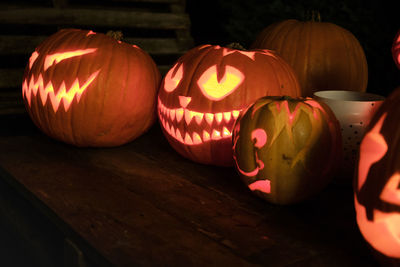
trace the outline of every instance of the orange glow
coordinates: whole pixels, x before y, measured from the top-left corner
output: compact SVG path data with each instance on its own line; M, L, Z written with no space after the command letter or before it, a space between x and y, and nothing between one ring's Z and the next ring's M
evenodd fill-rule
M187 106L191 101L191 97L181 96L179 96L179 100L180 104L183 108L186 108Z
M36 50L35 53L34 51L29 59L29 69L31 69L33 64L36 60L38 58L39 54Z
M231 114L232 116L231 112L224 112L223 114L225 122L229 122L231 119Z
M223 114L221 113L216 113L215 115L215 119L218 124L221 123L223 116Z
M193 135L193 144L198 144L202 143L202 141L200 135L196 132L194 132Z
M270 56L274 58L276 58L275 54L273 54L270 50L264 49L263 48L262 53L265 55Z
M214 117L214 114L210 113L206 113L205 116L205 118L209 125L211 125L213 121Z
M251 190L253 191L257 190L267 194L271 192L271 189L270 180L266 179L264 180L259 180L255 182L248 185Z
M97 34L91 30L85 35L87 36Z
M213 65L202 74L197 83L202 92L208 99L216 101L220 100L224 98L234 92L240 85L244 79L244 75L237 69L229 65L225 66L225 71L223 76L219 81L217 75L217 65Z
M192 111L185 109L185 112L184 110L186 124L189 125L192 120L194 116L194 113Z
M264 129L259 128L252 131L251 137L254 142L254 146L258 148L264 147L263 146L266 144L267 140L267 135Z
M190 145L194 144L193 143L193 142L189 134L187 132L185 135L184 143Z
M395 174L391 176L381 193L380 198L382 200L388 203L391 203L395 205L399 205L400 203L400 187L399 189L400 181L400 173L395 173Z
M360 204L355 196L355 207L356 211L357 223L361 232L363 236L370 245L375 249L385 255L389 257L396 258L400 258L400 214L395 212L389 213L383 212L375 209L373 212L374 219L375 220L371 221L367 219L366 210L364 206L360 205Z
M65 82L62 82L58 91L56 95L51 81L45 86L43 80L42 75L39 76L36 82L32 76L28 86L27 80L24 81L23 86L23 95L27 100L29 105L31 105L31 95L37 96L38 90L42 101L42 103L44 106L48 98L49 98L53 108L54 112L57 112L60 102L63 100L65 112L69 109L70 105L75 97L79 103L80 98L83 93L87 88L95 79L100 71L100 69L91 75L85 82L81 87L80 87L78 77L74 82L70 89L66 90Z
M203 142L209 141L211 137L210 138L210 134L206 131L204 129L203 134Z
M176 109L175 115L176 115L177 122L180 122L182 120L184 113L184 109L182 108L178 108L180 109Z
M175 90L179 84L182 79L183 75L183 64L180 65L178 69L177 68L179 63L177 63L169 70L164 79L164 87L165 91L169 93Z
M293 124L293 122L295 118L299 108L300 104L300 103L297 104L294 111L292 113L290 110L288 105L288 101L286 100L282 102L284 103L276 102L276 108L278 112L281 112L281 109L282 105L283 105L288 115L289 123L289 124Z
M217 140L221 139L221 132L214 129L212 132L211 137L212 140Z
M186 145L198 145L208 141L214 140L229 139L233 136L231 130L233 128L235 120L240 113L240 110L227 111L223 112L219 112L215 114L211 113L204 113L181 107L182 108L167 108L158 98L158 115L162 126L168 134L172 136L176 140ZM191 129L186 126L194 124L198 126L210 128L211 129L204 129L202 133L191 131ZM182 98L181 102L186 101Z
M226 127L223 127L222 133L222 137L231 137L232 134L231 133Z
M239 110L235 110L233 112L232 110L232 115L236 121L236 119L237 119L240 113L240 111Z
M359 190L364 183L367 177L370 168L373 164L381 159L386 153L388 149L387 143L384 138L380 133L382 126L387 114L385 113L379 120L371 130L366 134L361 143L360 148L360 154L358 170L358 188Z
M250 58L250 59L254 61L255 59L255 52L245 51L224 48L223 51L223 55L224 57L230 54L237 53L239 53Z
M90 49L77 50L59 53L57 53L49 55L46 56L44 64L44 71L45 71L51 66L54 64L57 64L66 59L68 59L74 57L81 56L87 54L93 53L98 49L96 48L88 48Z

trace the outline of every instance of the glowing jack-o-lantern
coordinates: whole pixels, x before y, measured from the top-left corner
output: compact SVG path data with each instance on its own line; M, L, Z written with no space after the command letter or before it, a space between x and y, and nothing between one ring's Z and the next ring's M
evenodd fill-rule
M259 99L242 114L237 121L233 133L233 145L235 166L241 178L252 192L270 202L278 204L292 204L306 199L317 193L330 182L341 156L341 137L339 124L333 113L328 106L310 98L265 97Z
M32 54L26 67L23 79L22 94L27 111L35 124L46 134L56 139L79 146L117 146L132 140L141 134L151 126L156 117L156 95L160 80L160 74L155 64L148 54L136 46L116 40L109 36L91 31L74 29L64 29L47 38Z
M233 165L231 136L234 123L240 112L255 100L266 95L283 95L300 96L300 90L297 80L290 66L272 51L264 50L245 51L224 47L208 45L204 45L195 48L183 55L169 71L162 82L158 97L158 115L164 133L172 147L182 155L197 162L216 165L227 166Z
M392 53L393 59L397 67L400 69L400 30L395 37L392 47Z
M400 125L398 121L400 116L400 87L395 92L390 95L375 114L368 127L360 146L360 152L354 186L355 192L355 208L357 215L357 221L360 231L365 239L376 252L379 259L387 263L400 265L400 140L399 136L400 130Z

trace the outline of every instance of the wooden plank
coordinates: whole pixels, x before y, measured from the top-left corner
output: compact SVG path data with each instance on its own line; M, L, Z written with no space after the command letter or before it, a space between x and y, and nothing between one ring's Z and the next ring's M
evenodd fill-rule
M12 35L0 35L0 55L6 55L23 54L30 55L39 44L45 40L48 36L38 36L16 35L18 36Z
M23 8L19 9L0 10L0 24L27 24L60 25L83 26L93 26L122 27L142 28L153 29L188 29L190 25L189 15L184 14L179 14L157 13L157 16L153 13L138 12L127 10L101 10L79 9L74 9L70 8L66 9L42 8Z
M179 40L172 38L138 38L126 36L123 41L133 44L136 44L150 54L156 55L173 54L182 54L185 50L189 48L192 41L189 37L183 40ZM44 41L48 36L34 36L20 35L16 36L12 35L0 35L0 55L4 55L23 54L30 55L40 43Z
M0 88L20 88L22 85L22 79L24 72L24 68L22 68L4 69L0 68Z
M179 0L111 0L111 2L119 3L123 2L130 3L161 3L174 4L182 2Z
M15 129L4 129L0 139L0 166L10 175L2 177L31 199L39 209L66 233L74 232L115 266L157 265L178 266L218 266L228 264L236 266L294 266L305 262L307 266L375 266L355 223L352 202L352 189L332 185L310 201L290 207L270 205L252 195L243 185L234 169L209 166L194 163L179 156L168 144L157 124L148 132L133 142L116 148L100 149L76 148L53 140L38 132L32 123L18 122ZM85 255L85 250L78 241L77 245ZM8 122L4 117L2 123L6 126ZM9 130L13 135L6 135Z

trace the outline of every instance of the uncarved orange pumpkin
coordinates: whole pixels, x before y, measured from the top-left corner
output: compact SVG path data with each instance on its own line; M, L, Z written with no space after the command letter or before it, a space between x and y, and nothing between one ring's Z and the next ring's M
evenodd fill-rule
M368 79L368 68L366 58L362 47L354 35L349 31L339 26L329 22L309 21L304 22L292 19L270 25L259 34L251 47L255 48L270 49L275 50L292 66L298 77L303 92L303 96L312 96L313 92L323 90L343 90L366 91Z
M236 168L241 178L252 192L271 203L280 204L290 204L302 201L311 197L319 192L330 182L341 159L341 147L342 143L339 124L333 113L327 105L310 98L264 97L259 99L244 112L236 122L233 134L233 150Z
M163 131L171 146L183 156L200 163L224 166L229 166L233 165L231 141L231 134L235 120L241 111L260 97L268 95L281 95L286 94L295 97L300 95L300 88L296 77L291 67L279 56L274 52L267 50L256 50L244 51L237 49L212 45L204 45L192 49L180 58L165 76L158 94L158 115Z
M125 43L103 34L86 30L72 29L64 29L47 38L32 54L27 65L23 78L22 93L26 108L31 118L38 128L51 137L78 146L114 146L123 144L136 138L149 128L153 123L156 117L156 97L160 79L160 74L155 64L149 55L137 46Z

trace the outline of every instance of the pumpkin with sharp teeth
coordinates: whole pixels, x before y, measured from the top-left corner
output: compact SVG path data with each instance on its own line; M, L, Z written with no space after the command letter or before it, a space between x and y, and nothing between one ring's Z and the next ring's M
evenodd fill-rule
M300 96L300 88L296 76L289 65L273 51L265 50L254 50L246 51L232 48L209 45L204 45L192 49L180 58L165 76L158 94L158 114L161 127L167 139L173 148L185 157L200 163L224 166L233 166L231 133L236 119L241 111L257 99L267 95L287 95L295 97Z
M374 250L377 257L381 262L390 266L400 266L400 133L400 126L399 122L400 112L400 88L397 88L383 103L373 117L366 131L361 143L357 169L354 182L354 202L355 206L357 223L361 233L365 239Z
M86 30L72 29L64 29L47 38L31 55L23 77L22 94L26 108L33 122L46 134L56 139L78 146L86 146L101 147L121 145L134 139L140 135L152 125L156 118L156 97L161 77L155 64L149 55L137 46L118 41L106 35Z

